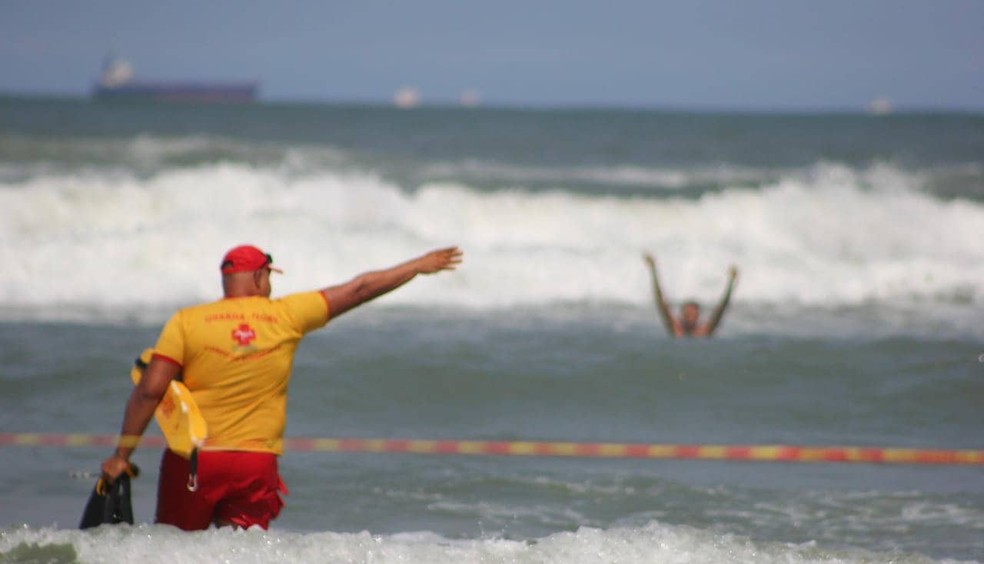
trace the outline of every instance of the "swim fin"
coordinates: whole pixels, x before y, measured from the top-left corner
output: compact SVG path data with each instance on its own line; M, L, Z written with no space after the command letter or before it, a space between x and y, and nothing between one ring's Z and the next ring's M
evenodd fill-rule
M107 485L101 477L96 483L85 507L79 526L80 530L98 526L102 524L116 524L124 522L130 524L134 524L131 497L131 487L130 478L139 476L139 468L131 463L130 469L122 474L112 483Z

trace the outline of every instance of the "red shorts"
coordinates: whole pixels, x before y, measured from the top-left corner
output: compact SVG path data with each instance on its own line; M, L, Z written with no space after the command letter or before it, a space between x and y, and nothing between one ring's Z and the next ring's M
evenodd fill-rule
M156 523L173 525L187 531L208 529L211 524L222 525L231 524L245 529L255 524L267 530L270 521L276 518L284 504L278 493L287 491L278 473L276 454L235 451L203 451L198 453L198 489L194 492L188 491L190 461L167 449L162 456L158 489Z

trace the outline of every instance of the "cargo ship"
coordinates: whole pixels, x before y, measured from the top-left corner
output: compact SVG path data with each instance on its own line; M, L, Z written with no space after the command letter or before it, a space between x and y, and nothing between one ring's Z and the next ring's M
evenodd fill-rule
M259 85L257 81L223 82L182 82L160 81L139 81L133 79L133 68L127 61L111 58L106 61L99 79L93 89L92 95L96 100L141 101L188 103L250 103L255 101Z

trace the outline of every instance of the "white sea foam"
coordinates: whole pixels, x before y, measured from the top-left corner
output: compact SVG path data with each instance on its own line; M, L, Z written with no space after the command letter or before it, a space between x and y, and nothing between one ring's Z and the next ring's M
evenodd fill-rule
M887 165L861 170L825 163L759 188L732 188L695 198L621 197L554 191L480 191L459 183L430 183L410 192L372 173L328 169L298 176L281 168L222 162L142 176L120 172L35 175L26 181L0 185L0 257L6 269L0 283L0 308L54 312L70 308L106 311L162 306L212 299L218 291L217 263L225 249L250 241L270 251L288 274L275 280L277 293L325 286L365 270L390 265L439 245L458 244L466 251L465 263L455 275L428 278L380 300L382 305L438 305L479 309L573 303L649 304L651 293L640 254L645 250L656 253L665 290L674 301L689 297L711 302L722 292L727 266L736 263L742 271L737 297L744 303L838 308L863 304L984 304L984 205L970 200L941 200L921 191L919 177Z
M742 563L768 564L882 562L909 563L929 563L935 561L918 555L881 554L858 550L824 550L810 543L803 545L756 542L745 538L718 534L691 528L652 523L647 526L604 530L584 527L575 532L558 533L533 541L495 539L451 540L426 532L382 536L368 533L314 533L214 530L197 533L183 533L170 527L150 525L103 527L85 532L44 528L7 529L0 532L0 557L9 556L15 561L72 561L74 557L86 563L115 562L233 562L252 563L280 562L469 563L584 563L635 562Z
M759 183L773 177L775 173L769 170L729 165L708 166L696 168L660 168L626 165L614 166L576 166L558 167L526 165L515 165L477 161L467 161L459 163L446 163L427 166L425 172L431 177L467 177L496 179L501 182L513 182L521 184L525 182L548 183L558 186L574 183L592 182L615 187L641 187L677 190L697 184Z

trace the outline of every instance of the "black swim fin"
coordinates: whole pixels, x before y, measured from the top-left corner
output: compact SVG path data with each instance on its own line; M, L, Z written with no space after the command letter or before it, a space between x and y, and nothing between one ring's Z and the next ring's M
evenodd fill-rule
M102 478L97 481L86 505L79 526L81 530L105 524L134 523L131 498L131 486L130 479L139 475L139 467L131 464L130 469L122 474L112 484L106 484Z

